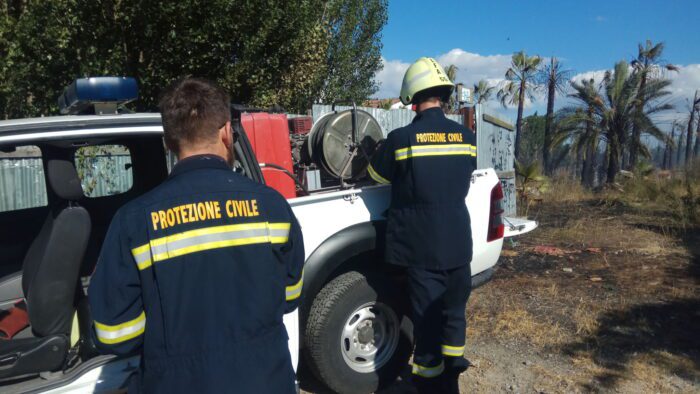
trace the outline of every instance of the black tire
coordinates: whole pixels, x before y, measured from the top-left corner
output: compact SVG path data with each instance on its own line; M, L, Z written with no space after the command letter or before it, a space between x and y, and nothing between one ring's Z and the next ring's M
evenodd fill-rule
M412 350L411 324L405 317L405 301L402 297L401 287L385 275L378 273L366 276L354 270L337 277L327 284L323 288L315 298L308 316L304 338L305 358L310 369L323 384L335 392L345 394L372 393L395 382L402 369L406 367ZM385 346L376 345L376 349L383 349L384 363L377 370L372 364L371 371L351 369L350 363L357 368L362 365L351 362L345 349L349 348L347 323L353 322L358 308L376 313L374 319L370 319L374 325L369 335L361 336L365 342L370 338L378 338L376 332L391 332L395 334L384 337L395 339L395 351L389 352L393 346L385 344L394 340L379 341ZM392 322L394 316L397 320L397 325L382 323L386 321ZM393 311L393 317L387 307ZM381 327L390 327L381 331Z

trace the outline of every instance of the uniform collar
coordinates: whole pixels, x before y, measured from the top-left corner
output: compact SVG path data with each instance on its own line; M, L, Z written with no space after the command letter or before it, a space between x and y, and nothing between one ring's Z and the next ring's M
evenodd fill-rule
M420 112L414 119L414 121L422 118L426 118L445 117L444 113L441 107L434 107L430 108Z
M192 156L177 162L170 174L171 177L186 172L199 169L220 169L231 170L231 168L222 157L216 155L204 154L202 155L198 155Z

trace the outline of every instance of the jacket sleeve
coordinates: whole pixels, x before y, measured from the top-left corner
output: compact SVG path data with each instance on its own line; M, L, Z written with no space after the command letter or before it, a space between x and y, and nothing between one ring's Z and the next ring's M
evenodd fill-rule
M88 293L91 312L94 322L93 338L97 348L106 353L125 354L134 352L142 346L146 323L146 318L143 308L141 293L141 285L137 266L130 246L127 240L126 229L123 225L123 216L119 212L113 220L108 231L93 275L91 279Z
M303 270L305 259L305 253L301 228L294 214L286 201L284 201L289 213L289 229L287 241L282 244L278 254L286 268L286 285L285 289L286 301L285 313L293 312L299 304L303 286Z
M389 137L381 142L371 159L367 171L371 178L376 182L382 184L387 184L391 183L392 175L394 170L395 154L392 135L390 133Z

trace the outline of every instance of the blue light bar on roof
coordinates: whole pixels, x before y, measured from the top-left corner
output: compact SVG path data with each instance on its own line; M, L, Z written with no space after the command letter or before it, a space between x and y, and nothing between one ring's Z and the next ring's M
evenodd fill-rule
M130 77L92 77L88 78L77 79L66 88L58 100L59 108L61 114L77 114L92 113L99 114L116 113L118 107L138 98L138 87L135 79Z

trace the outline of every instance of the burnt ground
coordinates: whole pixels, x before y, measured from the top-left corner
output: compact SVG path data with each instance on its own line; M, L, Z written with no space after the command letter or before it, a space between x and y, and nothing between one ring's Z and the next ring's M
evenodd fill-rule
M688 224L665 210L590 199L582 201L550 202L530 212L540 221L540 229L517 240L519 244L506 246L503 259L493 281L473 293L467 309L469 324L467 357L476 365L462 376L462 392L494 392L498 391L529 392L700 392L700 227Z
M504 244L504 252L493 280L472 293L467 309L469 325L466 356L474 365L460 377L463 393L515 392L520 393L587 392L611 392L634 393L700 392L700 227L666 209L589 197L585 199L548 201L530 209L529 216L539 220L540 228L529 234ZM383 392L390 394L412 392L408 384L399 382Z

